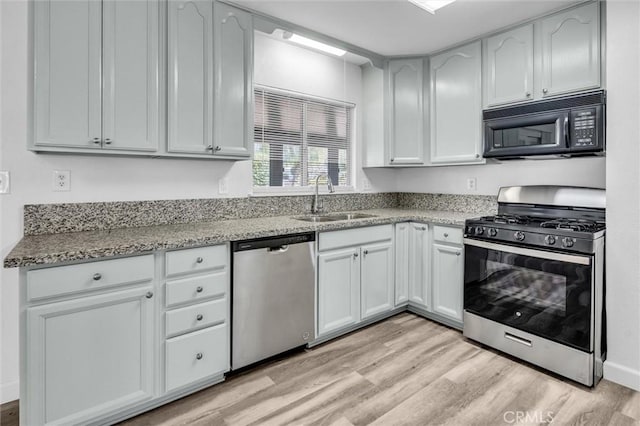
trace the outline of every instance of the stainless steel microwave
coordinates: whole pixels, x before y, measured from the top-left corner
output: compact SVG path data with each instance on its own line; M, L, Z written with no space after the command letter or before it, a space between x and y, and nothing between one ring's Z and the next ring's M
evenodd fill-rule
M514 106L492 109L483 111L484 131L484 157L504 159L542 155L568 156L594 154L603 154L605 145L605 104L606 96L604 90L579 95L569 96Z

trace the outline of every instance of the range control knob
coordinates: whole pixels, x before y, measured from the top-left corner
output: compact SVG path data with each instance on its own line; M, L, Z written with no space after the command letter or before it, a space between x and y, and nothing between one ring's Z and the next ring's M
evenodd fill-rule
M470 235L473 235L474 233L474 227L470 226L468 226L467 229L466 233Z
M574 245L574 241L573 239L569 237L566 237L562 239L562 245L565 247L571 247Z
M556 239L555 237L551 235L546 235L548 236L545 236L544 240L547 245L554 245L556 241Z
M525 234L521 231L516 231L514 234L514 238L518 241L523 241L525 238Z
M479 226L478 225L475 229L475 233L478 235L482 235L484 232L484 228L483 228Z
M490 237L494 237L497 236L497 230L494 228L489 228L488 232Z

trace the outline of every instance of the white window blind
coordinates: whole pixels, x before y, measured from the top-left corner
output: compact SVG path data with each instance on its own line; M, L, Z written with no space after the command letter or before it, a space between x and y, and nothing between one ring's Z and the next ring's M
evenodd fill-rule
M298 187L311 185L319 174L327 174L335 186L349 186L351 182L350 169L352 136L351 128L353 105L308 98L296 93L291 93L257 86L255 90L253 179L254 187Z

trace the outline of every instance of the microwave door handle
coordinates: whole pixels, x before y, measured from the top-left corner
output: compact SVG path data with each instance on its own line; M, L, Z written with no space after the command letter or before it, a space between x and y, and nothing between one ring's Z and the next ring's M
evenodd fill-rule
M569 148L569 119L568 115L565 115L564 118L564 131L565 147Z

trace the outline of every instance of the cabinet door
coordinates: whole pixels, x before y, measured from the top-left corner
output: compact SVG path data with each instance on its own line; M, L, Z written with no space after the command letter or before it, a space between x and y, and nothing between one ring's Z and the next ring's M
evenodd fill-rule
M488 38L486 41L484 78L487 91L487 105L491 106L528 100L532 98L533 90L533 25L528 25Z
M35 64L34 111L34 146L53 146L100 149L101 143L101 53L101 2L89 0L69 1L44 0L33 2L34 12L34 49Z
M399 223L395 225L395 242L394 246L395 250L395 306L406 304L409 298L409 256L410 223Z
M360 288L360 262L359 258L360 250L355 248L337 250L321 253L318 257L318 336L359 322Z
M253 26L251 14L215 1L214 12L215 19L214 28L215 93L215 122L214 154L223 156L244 157L251 157L249 148L253 144Z
M412 59L410 60L389 60L387 74L388 84L387 119L389 128L388 139L388 147L390 158L390 164L424 164L424 140L423 89L423 59Z
M168 6L168 152L176 152L211 155L213 148L213 79L214 75L213 62L213 6L211 0L195 0L191 1L169 0Z
M361 248L362 259L361 264L361 305L362 319L364 319L392 310L394 306L393 251L393 247L391 242L367 245Z
M568 92L600 87L600 45L599 2L594 2L582 7L552 16L540 22L542 75L541 84L542 96L549 96Z
M435 164L481 162L482 133L481 128L482 117L481 100L481 45L479 41L432 57L430 62L431 114L431 163Z
M104 80L103 103L103 148L108 149L120 149L153 151L157 150L159 121L158 80L159 67L158 58L159 51L158 4L157 0L104 0L103 5L103 68Z
M111 412L122 410L153 397L154 358L154 299L146 297L152 286L127 290L44 305L27 309L26 316L26 396L27 416L23 424L81 424Z
M433 294L433 311L444 316L451 318L458 321L462 321L463 297L463 270L464 266L463 257L463 251L462 247L437 244L433 244L433 278L432 282Z
M409 301L413 304L421 307L430 311L431 305L430 294L429 290L430 282L429 278L430 268L429 240L428 227L426 224L416 223L411 223L409 251Z

